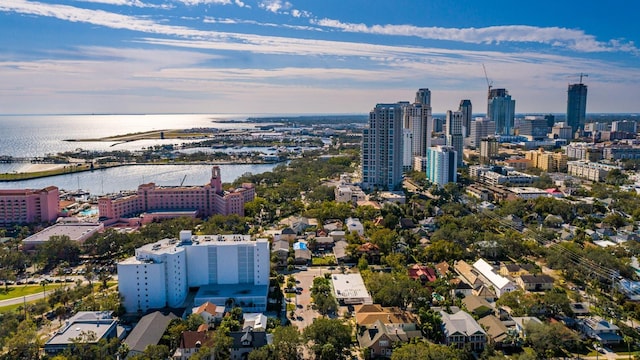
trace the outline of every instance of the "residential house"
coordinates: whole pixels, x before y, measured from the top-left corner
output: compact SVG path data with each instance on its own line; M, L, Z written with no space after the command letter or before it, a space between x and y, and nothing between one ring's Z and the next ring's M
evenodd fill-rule
M459 260L454 263L454 269L461 277L464 281L470 285L474 289L479 287L482 285L482 281L478 277L478 275L471 265L470 265L463 260Z
M295 241L297 234L294 230L288 227L282 230L280 235L280 239L283 240L291 241Z
M250 327L255 331L266 331L267 327L267 316L261 313L243 313L243 328Z
M272 341L265 331L255 331L250 326L242 328L244 329L240 331L230 332L229 335L233 340L230 359L233 360L243 360L247 359L250 352L266 345Z
M499 274L506 277L509 276L513 278L514 278L530 273L525 269L520 266L521 265L510 263L501 263L500 266Z
M481 286L476 289L472 289L472 295L479 297L491 302L495 301L497 297L495 293L490 286L489 286L482 284Z
M489 315L493 313L493 309L489 303L484 298L472 295L463 298L462 302L467 310L479 318Z
M218 306L208 301L197 307L192 308L192 313L200 316L209 327L213 327L214 323L221 321L224 315L225 309L223 306Z
M444 338L444 343L449 346L452 345L458 348L463 348L467 346L474 352L478 352L482 351L487 343L487 335L485 331L474 319L471 315L463 311L459 311L453 314L449 314L443 311L440 311L443 326Z
M333 237L325 236L321 237L319 236L314 238L310 238L310 243L313 243L314 251L330 251L333 249L335 242Z
M343 263L348 262L351 260L349 256L346 251L348 244L346 241L336 241L333 248L334 255L338 264L345 264Z
M334 230L330 232L329 235L334 241L345 240L346 238L346 232L342 230Z
M364 304L355 306L355 316L357 327L357 338L361 347L368 349L372 358L379 357L390 357L395 344L399 342L407 342L414 338L421 338L422 334L417 324L417 320L413 314L407 311L392 307L385 308L377 304Z
M441 277L445 277L445 278L449 276L451 272L449 264L445 261L439 263L434 266L438 275Z
M308 249L307 242L303 241L299 241L293 244L294 256L294 261L296 265L309 265L311 262L311 251Z
M171 313L165 315L158 311L156 311L147 315L143 316L125 340L124 343L128 346L129 350L127 357L143 353L149 345L157 345L161 339L169 324L173 319L177 319L178 317Z
M387 358L391 357L395 345L399 343L407 343L414 338L422 338L421 330L409 330L397 325L389 324L384 324L382 320L378 320L373 324L357 334L358 341L361 348L368 349L371 359L382 357Z
M516 283L522 288L527 291L544 291L553 289L554 280L551 276L543 274L538 274L536 275L522 275L516 279Z
M516 332L518 333L521 338L526 339L527 335L526 330L528 324L531 323L542 324L542 321L540 320L536 317L526 316L528 317L512 317L511 319L513 320L515 327Z
M455 278L450 280L450 283L452 287L452 296L462 296L464 297L472 295L473 288L470 285L463 281L459 278Z
M423 285L427 283L435 281L437 278L434 269L423 265L418 264L414 264L408 268L408 276L414 280L420 281Z
M504 293L513 291L517 288L514 283L508 279L494 272L493 267L483 259L480 259L473 264L473 268L482 276L481 280L487 285L491 285L498 298Z
M358 218L353 218L349 217L351 218L347 218L345 222L347 227L347 230L350 234L351 232L355 232L360 236L364 236L364 228L362 224Z
M509 335L511 334L508 329L505 325L500 319L493 315L489 315L482 318L477 321L486 331L490 342L498 349L515 345L512 341L514 337Z
M180 340L177 348L172 357L172 360L187 360L200 351L203 347L211 349L214 345L212 339L207 331L184 331L180 336ZM214 355L210 355L210 359L212 359Z
M595 340L599 342L603 345L619 344L623 338L618 334L619 330L619 327L603 319L591 317L591 318L580 319L577 323L579 331L587 337Z
M380 250L378 246L370 242L366 242L358 247L356 251L359 257L364 256L370 264L378 264L380 261Z
M277 266L287 266L287 261L289 254L289 240L274 240L272 243L272 247L271 252L277 255L278 260L277 261Z

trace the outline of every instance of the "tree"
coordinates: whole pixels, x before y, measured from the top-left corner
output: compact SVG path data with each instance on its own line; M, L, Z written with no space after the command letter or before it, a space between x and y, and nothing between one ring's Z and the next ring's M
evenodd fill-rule
M311 348L317 359L344 359L343 351L349 347L351 342L351 326L339 319L318 318L304 330L304 338L312 343Z
M162 344L160 345L151 345L147 346L143 353L133 356L130 360L146 360L167 359L169 356L169 349L166 345Z
M40 342L35 323L28 319L24 319L18 326L17 329L6 342L6 347L8 358L13 359L37 359L39 358L38 354L40 346Z
M410 343L404 344L394 349L390 360L413 360L417 359L426 360L466 360L469 358L469 354L464 350L442 345L431 344L426 342L421 342L417 343Z
M433 310L429 309L421 308L419 311L419 316L421 329L425 337L430 340L436 342L440 341L443 337L442 324L442 320L441 315L437 312Z
M276 360L298 360L300 353L300 348L302 344L302 338L297 328L292 326L279 326L274 329L273 334L273 346L274 354L273 358Z
M230 349L233 344L233 338L229 335L230 331L226 326L221 325L215 332L213 336L213 346L212 350L215 359L228 359L230 356Z
M536 351L538 358L544 359L562 355L564 349L569 349L574 348L579 339L577 334L568 329L561 323L542 324L529 321L525 327L527 335L527 340Z

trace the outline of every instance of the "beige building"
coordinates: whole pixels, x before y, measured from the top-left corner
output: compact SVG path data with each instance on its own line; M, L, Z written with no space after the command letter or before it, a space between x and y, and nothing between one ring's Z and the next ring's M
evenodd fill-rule
M547 152L542 149L532 150L526 153L526 159L529 160L532 167L535 167L547 172L567 172L567 162L568 158L566 154L562 153L554 152Z

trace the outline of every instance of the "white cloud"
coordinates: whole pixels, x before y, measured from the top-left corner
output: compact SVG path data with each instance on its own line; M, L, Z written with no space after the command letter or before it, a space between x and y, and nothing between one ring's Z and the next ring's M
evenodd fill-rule
M369 26L365 24L344 23L338 20L326 19L311 20L312 24L341 30L347 32L383 35L416 37L434 40L444 40L478 44L483 43L488 44L506 42L531 42L563 47L582 52L607 52L618 51L639 53L633 42L627 42L617 39L610 40L605 42L599 41L592 35L587 34L580 30L557 27L539 27L523 25L515 25L495 26L480 28L454 28L432 27L418 27L411 25L375 25Z
M280 13L287 10L291 9L292 5L290 2L281 0L262 0L259 4L258 6L262 9L275 13Z
M199 5L204 4L226 5L230 5L232 4L231 0L176 0L186 5L191 6Z

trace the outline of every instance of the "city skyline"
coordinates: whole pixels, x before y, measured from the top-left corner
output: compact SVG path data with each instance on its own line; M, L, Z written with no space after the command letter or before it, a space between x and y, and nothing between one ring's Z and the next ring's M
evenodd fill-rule
M470 99L477 110L486 107L487 84L482 67L484 63L492 88L506 88L517 102L516 113L565 113L567 104L567 85L579 82L579 73L589 74L583 81L589 88L588 113L615 113L640 112L635 99L640 90L640 51L636 45L640 32L634 17L640 5L619 1L608 3L605 9L596 1L505 3L498 8L474 1L400 1L380 4L356 0L349 3L270 0L6 0L0 3L0 29L6 34L0 42L0 113L306 113L367 113L373 104L412 100L412 89L427 87L431 90L434 115L456 109L461 99Z

